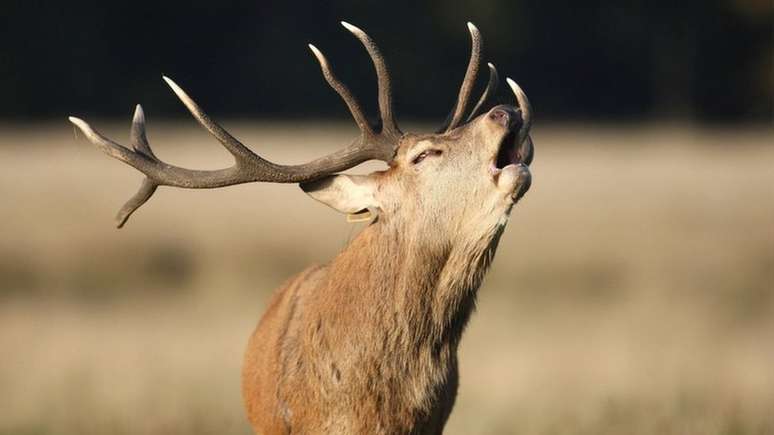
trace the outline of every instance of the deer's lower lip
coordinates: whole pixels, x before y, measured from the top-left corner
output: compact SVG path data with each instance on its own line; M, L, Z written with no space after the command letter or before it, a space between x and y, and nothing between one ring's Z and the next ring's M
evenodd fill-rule
M499 182L499 178L500 176L503 172L503 170L511 166L515 166L514 164L510 164L505 166L506 167L500 168L496 167L495 163L492 163L489 168L490 173L493 177L493 181L497 184Z
M523 163L515 163L508 165L502 169L498 169L493 178L496 188L511 198L515 202L523 196L529 188L531 181L531 175L528 167Z

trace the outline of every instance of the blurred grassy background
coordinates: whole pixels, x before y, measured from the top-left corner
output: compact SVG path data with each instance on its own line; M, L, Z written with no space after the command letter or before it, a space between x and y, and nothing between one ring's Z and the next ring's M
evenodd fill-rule
M447 434L774 434L774 133L770 127L714 129L679 125L588 126L568 124L540 125L533 131L537 150L532 190L514 212L461 348L461 388ZM239 379L242 350L273 288L311 262L327 262L358 230L339 215L307 198L293 185L245 185L214 191L162 190L119 231L112 227L112 215L139 185L140 175L98 152L63 123L4 126L0 131L0 223L0 434L249 434L241 403ZM300 162L349 142L354 133L349 126L331 124L249 123L233 121L225 125L261 153L282 162ZM188 167L214 168L229 164L229 156L192 122L162 124L151 119L148 133L160 158ZM128 121L120 124L93 123L116 140L127 137Z

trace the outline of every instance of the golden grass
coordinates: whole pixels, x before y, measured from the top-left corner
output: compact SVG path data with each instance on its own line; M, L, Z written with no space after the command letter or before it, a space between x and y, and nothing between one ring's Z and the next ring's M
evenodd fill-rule
M774 434L774 189L774 137L771 130L701 130L684 127L585 128L578 126L537 127L533 189L514 213L461 348L461 389L447 434ZM112 228L112 215L139 184L140 175L96 151L65 125L0 129L0 223L0 434L249 434L238 393L242 349L273 287L310 262L325 262L358 230L333 212L307 199L296 186L248 185L213 191L162 190L119 231ZM283 162L298 162L349 141L352 131L341 127L228 124L239 136L266 155ZM186 121L182 126L150 123L150 136L160 157L182 165L212 168L230 163L215 141ZM118 139L126 137L124 124L103 129Z

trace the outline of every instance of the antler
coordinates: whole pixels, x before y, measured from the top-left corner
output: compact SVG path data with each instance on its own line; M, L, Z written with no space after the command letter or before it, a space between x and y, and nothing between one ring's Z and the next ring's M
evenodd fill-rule
M481 56L482 40L479 30L473 23L467 22L468 28L471 35L471 54L465 76L461 85L456 104L443 127L438 131L444 133L449 132L460 125L467 107L471 93L477 77L479 61ZM532 108L526 95L520 87L510 78L505 79L517 99L518 109L522 115L522 125L518 134L518 143L529 149L529 159L531 162L532 150L532 143L529 133L531 125ZM498 86L499 78L496 68L492 63L488 63L489 73L489 79L484 92L464 122L469 122L484 110L486 104L496 91Z
M534 157L534 146L529 133L532 121L532 107L526 95L519 85L515 81L510 78L506 78L506 81L515 96L522 119L522 125L518 133L517 142L520 146L519 153L521 156L525 156L523 164L530 165Z
M384 60L376 45L363 30L342 21L343 26L362 42L370 56L377 73L379 109L383 127L378 134L367 121L359 104L347 87L335 77L326 58L317 48L310 44L310 48L317 59L327 82L344 100L361 132L360 136L345 148L307 163L298 165L280 165L260 157L240 142L207 115L190 96L168 77L163 78L197 121L224 146L235 159L235 164L228 168L216 170L194 170L171 165L157 158L152 151L146 137L144 112L139 104L136 108L132 124L130 138L132 149L127 148L102 135L81 119L73 117L68 119L81 130L89 140L107 154L133 167L146 175L140 189L121 209L116 217L118 229L122 227L131 215L151 197L158 187L163 185L186 188L215 188L250 182L300 183L317 179L329 174L348 169L368 160L381 160L389 163L393 160L401 133L392 114L390 79Z
M464 78L462 82L456 103L445 123L437 132L445 133L452 130L457 127L462 123L477 76L480 62L482 46L482 39L478 29L473 23L469 22L467 24L471 37L471 54ZM485 90L474 108L464 122L469 122L483 110L485 105L494 94L497 89L499 79L496 68L492 63L488 63L489 71L489 79Z
M484 92L466 120L467 123L480 114L483 110L485 105L488 101L495 93L497 91L499 80L499 76L495 67L492 63L488 63L487 65L489 69L489 79Z

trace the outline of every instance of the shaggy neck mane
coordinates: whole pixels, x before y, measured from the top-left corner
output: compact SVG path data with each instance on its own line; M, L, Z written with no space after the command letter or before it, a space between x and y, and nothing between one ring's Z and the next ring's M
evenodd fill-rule
M346 367L348 363L356 364L371 387L367 395L379 398L373 412L381 418L400 416L402 424L412 428L418 419L430 418L434 404L447 388L456 390L457 350L460 337L474 307L476 292L493 258L503 227L498 224L477 237L441 243L430 241L421 228L397 225L383 221L374 223L363 230L329 266L325 286L317 289L319 297L326 299L326 313L322 313L321 322L336 322L342 342L334 358L339 366ZM341 355L354 355L354 359L338 360ZM471 234L468 230L457 234Z
M430 345L436 355L444 348L455 349L467 321L474 307L476 292L493 258L503 227L498 225L475 237L441 242L429 241L423 228L386 222L377 222L364 229L332 263L329 275L331 284L339 288L344 285L351 288L346 293L351 297L350 302L359 306L369 318L363 321L376 322L374 333L384 332L387 347L419 350ZM348 276L357 277L357 281L340 279Z

